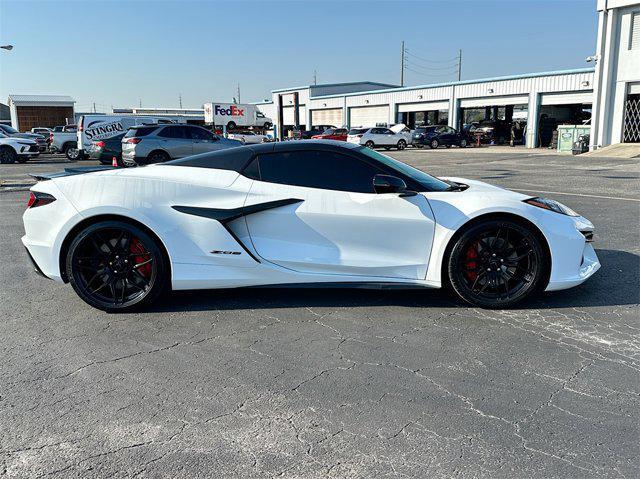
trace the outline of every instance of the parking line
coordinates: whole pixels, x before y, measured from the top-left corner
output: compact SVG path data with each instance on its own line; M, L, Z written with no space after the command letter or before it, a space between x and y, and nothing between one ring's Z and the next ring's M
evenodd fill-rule
M614 200L627 201L640 202L640 199L628 198L616 197L585 194L572 193L551 191L535 190L531 189L524 189L515 187L512 189L516 190L528 192L535 192L549 194L565 195L574 196L585 197L589 197Z

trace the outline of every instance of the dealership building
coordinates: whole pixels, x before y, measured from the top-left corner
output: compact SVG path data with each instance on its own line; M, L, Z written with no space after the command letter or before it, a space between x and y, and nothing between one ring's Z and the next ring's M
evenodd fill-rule
M404 123L411 127L421 124L445 124L458 129L471 122L485 120L526 123L526 146L532 148L550 145L555 128L561 124L591 125L591 149L624 142L640 143L640 2L627 0L598 0L597 7L599 18L598 36L595 54L590 60L595 62L595 67L579 69L536 73L406 87L370 82L360 82L302 86L273 90L271 100L255 103L268 116L274 119L278 137L283 138L295 127L306 128L318 125L366 127Z

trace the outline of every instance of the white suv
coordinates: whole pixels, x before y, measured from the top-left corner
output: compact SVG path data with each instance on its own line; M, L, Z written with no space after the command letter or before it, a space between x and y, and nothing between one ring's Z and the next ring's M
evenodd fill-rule
M31 157L35 157L39 155L39 150L35 141L27 138L16 138L8 136L2 132L0 132L0 164L11 164L16 162L24 163Z
M399 124L391 127L392 128L380 127L371 128L362 133L352 134L351 130L347 140L348 142L355 143L366 146L370 148L374 148L379 146L388 149L394 147L400 150L405 149L411 142L411 131L403 124Z

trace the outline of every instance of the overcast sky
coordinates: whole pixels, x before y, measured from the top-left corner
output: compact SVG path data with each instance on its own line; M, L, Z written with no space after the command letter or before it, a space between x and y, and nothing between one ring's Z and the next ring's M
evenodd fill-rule
M463 50L462 79L587 67L585 57L594 53L596 34L595 0L409 1L257 1L67 1L0 0L0 44L14 44L13 51L0 50L0 101L4 103L9 94L67 94L75 98L77 111L89 110L95 101L98 111L127 106L178 107L180 93L184 107L199 107L208 100L230 101L240 83L242 102L269 98L272 89L311 84L316 69L318 83L370 80L398 84L400 79L400 42L404 39L408 51L405 84L416 85L454 80L458 48Z

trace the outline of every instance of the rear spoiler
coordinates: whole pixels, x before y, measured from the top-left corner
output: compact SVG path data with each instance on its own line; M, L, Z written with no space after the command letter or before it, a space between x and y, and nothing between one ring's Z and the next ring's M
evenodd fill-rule
M57 172L51 173L32 173L28 175L30 176L38 181L43 181L63 177L95 172L102 171L106 171L116 169L116 167L110 166L95 166L77 167L65 168L64 171Z

